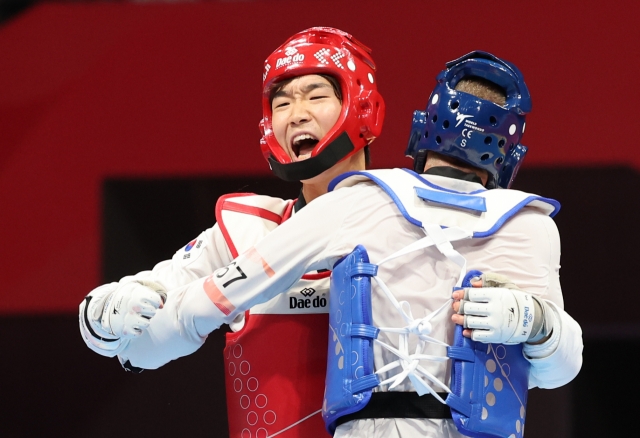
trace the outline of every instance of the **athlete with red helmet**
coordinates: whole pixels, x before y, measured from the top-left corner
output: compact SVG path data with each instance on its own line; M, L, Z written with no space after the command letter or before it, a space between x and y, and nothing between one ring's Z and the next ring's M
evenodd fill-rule
M174 359L193 353L204 343L206 336L182 336L170 314L161 309L167 300L180 300L181 296L173 293L177 287L206 276L226 265L314 199L326 193L329 182L344 171L365 170L369 144L380 134L385 112L384 102L377 90L376 68L368 48L347 33L333 28L315 27L295 34L266 59L263 77L263 118L260 123L262 152L275 174L286 181L302 181L301 197L296 201L244 193L222 196L216 206L216 224L177 252L171 260L161 262L152 269L94 289L80 305L80 330L89 348L105 356L117 356L126 370L137 371L157 368ZM230 326L234 332L227 335L225 365L230 436L234 438L278 435L284 438L328 436L320 414L326 369L328 271L306 275L295 285L272 301L256 306L238 317Z

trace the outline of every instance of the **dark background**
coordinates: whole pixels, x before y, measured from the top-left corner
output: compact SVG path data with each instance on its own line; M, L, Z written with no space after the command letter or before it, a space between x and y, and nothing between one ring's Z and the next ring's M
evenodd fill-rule
M514 186L560 200L562 209L556 218L562 240L562 281L566 309L583 326L585 343L583 370L573 382L557 390L531 390L526 437L630 436L632 420L620 419L620 400L640 391L635 365L640 339L640 322L631 302L637 275L639 156L636 146L639 92L633 81L639 68L638 2L565 2L459 1L455 5L423 1L258 0L197 2L0 2L0 183L0 353L0 437L82 436L227 436L222 363L223 331L214 332L200 352L136 376L123 371L117 362L92 353L81 340L77 326L77 307L85 294L99 284L154 266L213 224L214 201L222 194L241 190L295 198L300 187L273 179L259 153L257 122L260 117L260 75L264 58L290 34L314 25L338 26L372 47L388 112L383 134L372 147L374 167L410 165L402 156L413 110L424 107L435 76L446 61L479 47L516 63L523 71L535 102L523 142L532 148Z

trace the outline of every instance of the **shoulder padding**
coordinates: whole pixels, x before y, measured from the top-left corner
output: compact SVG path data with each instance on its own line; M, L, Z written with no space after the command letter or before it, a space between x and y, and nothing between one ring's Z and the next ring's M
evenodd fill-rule
M250 193L235 193L221 196L217 201L215 214L218 225L233 256L236 257L245 250L256 243L263 237L288 218L295 201Z

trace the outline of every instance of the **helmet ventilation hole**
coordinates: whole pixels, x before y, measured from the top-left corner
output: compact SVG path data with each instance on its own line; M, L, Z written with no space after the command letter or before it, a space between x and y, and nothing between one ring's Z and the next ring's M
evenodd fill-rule
M432 121L434 123L436 123L438 118L437 115L437 114L433 116Z
M489 158L489 154L486 153L481 156L481 160L484 161L488 159Z
M439 144L440 144L442 140L441 140L440 136L436 136L436 143Z
M484 142L486 145L490 145L492 142L492 138L491 136L487 136L486 138L485 136Z
M445 120L442 125L444 129L447 129L449 126L449 121L447 120Z
M427 131L425 131L424 136L426 138L428 138L429 134L429 132Z
M503 160L503 158L502 157L498 157L498 160L497 158L496 162L498 165L502 164Z
M459 102L457 101L453 101L450 103L450 107L452 110L456 110L459 106Z
M501 139L498 144L500 148L503 148L505 144L505 140L503 139Z
M496 126L497 124L497 118L494 116L490 116L489 120L491 125Z

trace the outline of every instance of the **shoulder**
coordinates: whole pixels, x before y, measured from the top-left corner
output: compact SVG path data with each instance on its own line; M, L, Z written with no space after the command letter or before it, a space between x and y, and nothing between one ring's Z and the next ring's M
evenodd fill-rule
M234 193L221 196L216 203L215 213L217 221L221 221L223 213L227 213L231 212L253 216L262 217L280 223L284 217L290 213L294 201L263 195L258 195L250 193ZM276 216L280 218L276 220Z
M556 223L551 217L534 207L525 207L507 221L498 233L503 236L513 237L515 234L525 240L530 240L539 244L544 242L548 242L554 245L559 244L559 232Z
M220 197L217 202L217 206L228 206L231 204L238 204L259 207L274 210L283 209L292 200L287 200L280 198L250 193L230 193L232 194L227 194Z

